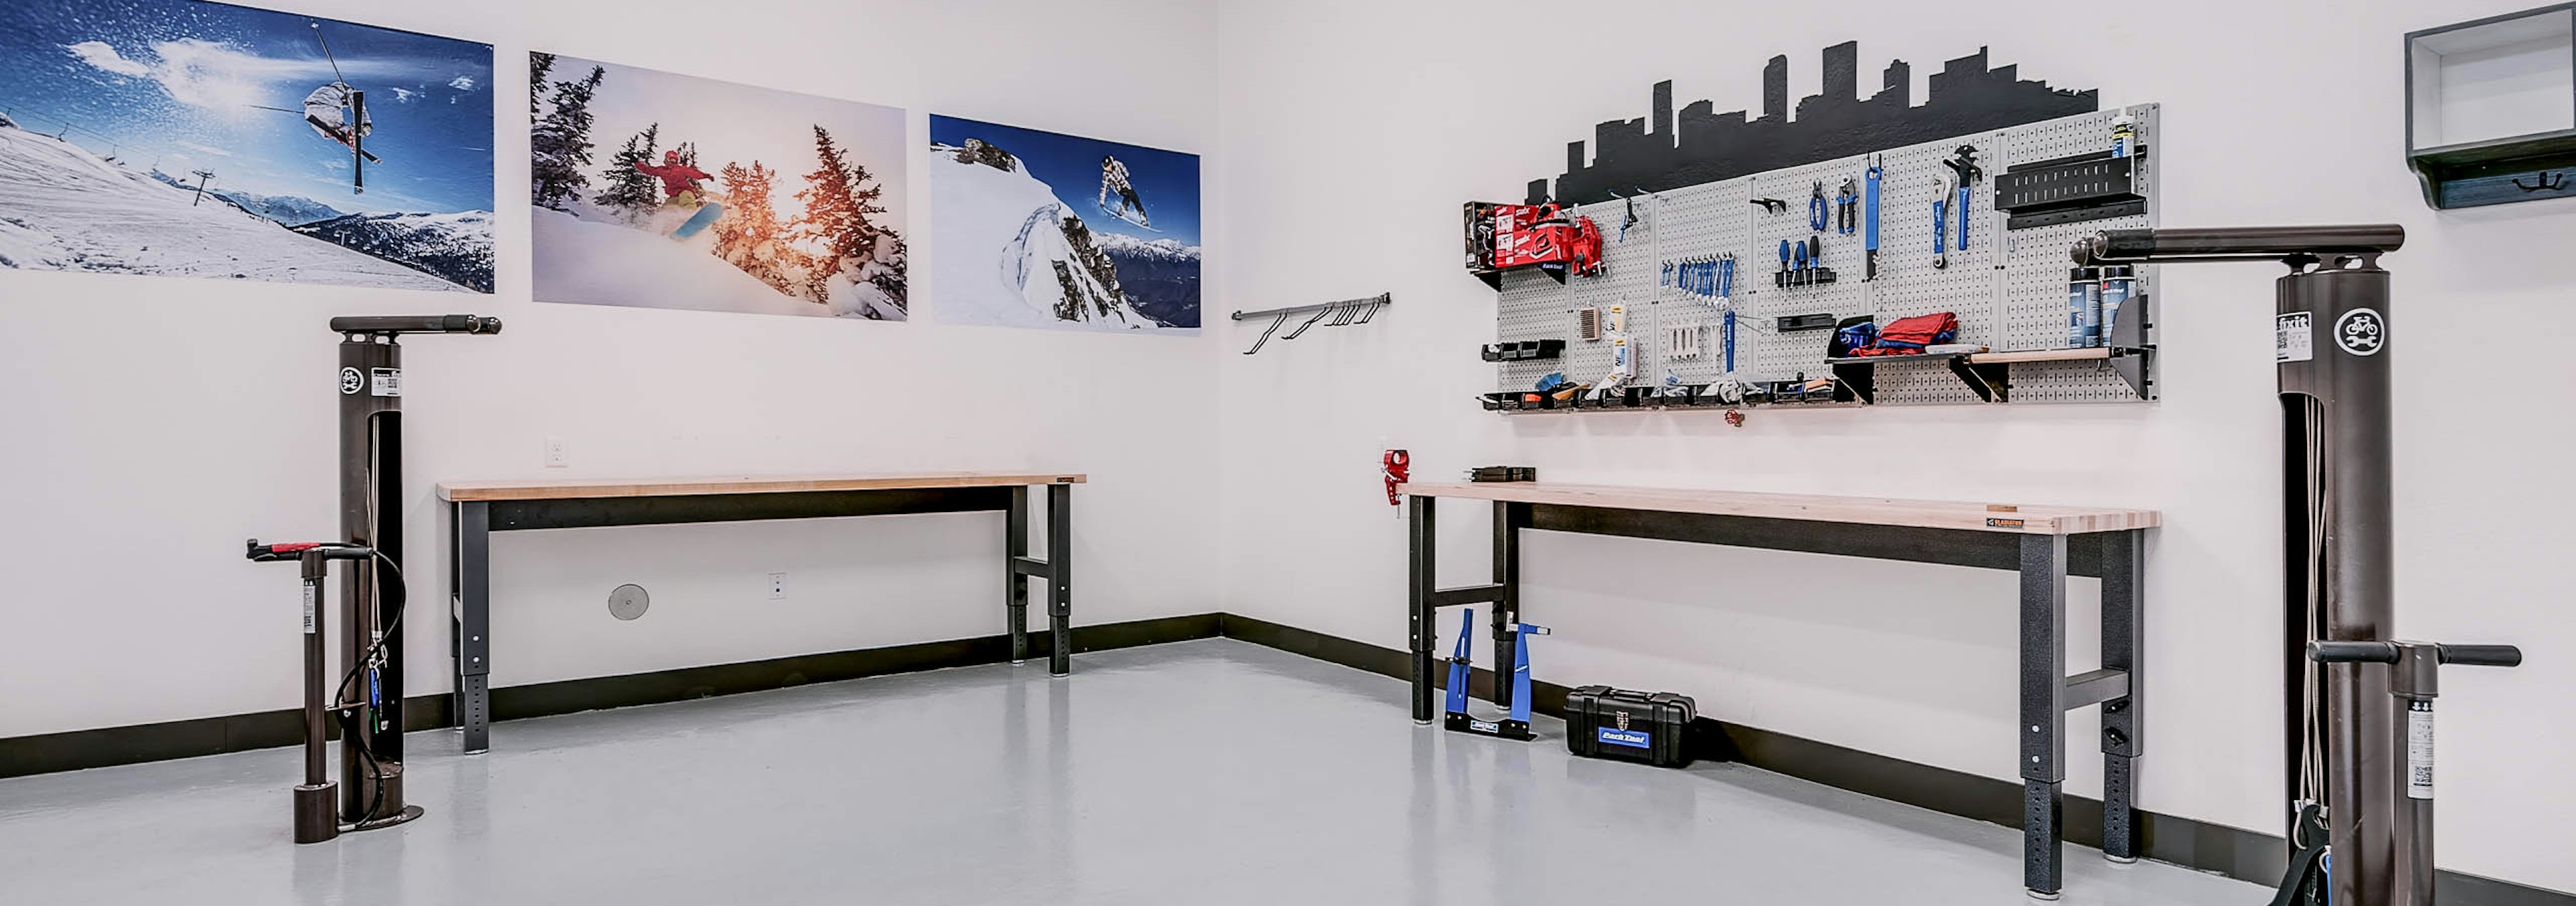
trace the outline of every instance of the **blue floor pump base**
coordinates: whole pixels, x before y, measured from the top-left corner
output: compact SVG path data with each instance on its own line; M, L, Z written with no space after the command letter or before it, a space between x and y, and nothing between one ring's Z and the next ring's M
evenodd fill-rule
M1475 719L1468 712L1468 687L1471 670L1470 645L1475 612L1470 608L1465 612L1460 635L1450 663L1443 728L1447 730L1525 741L1536 738L1529 726L1531 692L1530 687L1528 640L1530 635L1550 633L1547 628L1524 623L1514 626L1515 665L1512 672L1508 716L1498 722Z

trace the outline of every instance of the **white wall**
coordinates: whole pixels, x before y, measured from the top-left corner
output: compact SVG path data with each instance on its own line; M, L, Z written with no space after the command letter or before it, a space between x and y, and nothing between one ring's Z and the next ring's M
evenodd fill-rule
M463 0L425 4L370 1L277 7L497 44L500 285L495 297L0 270L0 541L0 737L295 707L299 664L292 568L242 562L241 539L322 538L336 529L332 314L473 312L506 320L499 337L426 337L407 343L412 695L448 691L444 524L430 487L449 479L981 469L1082 470L1094 479L1076 492L1077 624L1210 611L1217 597L1216 523L1202 491L1217 481L1210 382L1218 339L1147 338L531 303L529 296L524 106L525 53L535 49L908 108L914 140L912 198L925 198L926 115L933 111L1201 153L1214 146L1214 12L1183 0L1094 3L747 1L711 5ZM495 537L495 683L504 685L1002 632L1000 516L979 515L502 534ZM916 316L938 305L927 204L912 207ZM627 580L655 591L652 613L632 624L608 617L605 594ZM566 441L571 468L543 468L544 438ZM766 572L790 572L789 600L768 600Z
M1471 464L1535 464L1548 480L2159 507L2166 524L2151 540L2144 808L2276 833L2280 783L2278 421L2268 349L2272 265L2167 267L2160 296L2162 401L2154 405L1959 407L1756 413L1738 430L1713 413L1500 417L1473 408L1496 375L1472 350L1493 337L1494 294L1458 268L1458 203L1516 200L1598 121L1646 116L1651 82L1674 78L1677 99L1759 110L1763 61L1789 54L1793 100L1818 90L1818 48L1858 38L1865 92L1890 56L1910 61L1917 80L1984 45L2027 78L2100 91L2103 106L2162 101L2162 223L2173 226L2396 221L2411 232L2395 270L2400 631L2409 637L2521 643L2532 662L2518 671L2449 671L2442 703L2442 862L2448 868L2576 890L2563 821L2576 796L2557 755L2576 744L2576 619L2564 606L2576 584L2558 564L2576 494L2559 477L2574 433L2559 413L2576 371L2542 336L2567 317L2565 251L2576 238L2576 201L2435 214L2402 164L2402 33L2521 7L2519 0L2159 4L2106 20L2034 0L1953 5L1827 0L1786 15L1749 3L1314 3L1225 3L1220 20L1226 259L1220 290L1244 308L1392 292L1398 302L1375 323L1225 359L1226 609L1398 648L1405 644L1403 530L1375 481L1380 447L1410 447L1417 476L1446 481ZM1714 717L1997 778L2014 774L2014 583L2007 573L1540 533L1527 542L1525 616L1558 632L1533 646L1539 679L1687 691ZM1445 507L1443 584L1483 580L1487 516L1470 504ZM2070 791L2099 795L2090 708L2073 715ZM2090 668L2094 582L2076 581L2075 670ZM1262 325L1233 327L1238 348Z

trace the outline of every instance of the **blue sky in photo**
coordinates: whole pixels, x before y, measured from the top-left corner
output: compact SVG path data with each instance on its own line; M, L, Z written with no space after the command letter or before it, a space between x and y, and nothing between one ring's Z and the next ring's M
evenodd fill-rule
M6 0L0 3L0 108L25 129L52 134L68 126L67 140L138 170L155 169L181 177L198 168L213 171L217 188L310 198L346 211L443 212L493 209L493 58L489 45L195 0ZM366 93L373 132L363 144L385 162L367 165L365 194L353 194L349 149L319 135L298 114L261 110L259 106L299 109L304 96L335 79L319 40L327 40L346 82Z
M1093 232L1119 233L1149 240L1170 238L1191 246L1200 245L1200 172L1196 155L943 116L930 116L931 142L961 147L968 138L980 139L1015 155L1035 178L1053 189L1058 199L1070 205ZM1101 157L1112 154L1125 164L1154 230L1140 228L1100 210L1097 204L1101 182Z

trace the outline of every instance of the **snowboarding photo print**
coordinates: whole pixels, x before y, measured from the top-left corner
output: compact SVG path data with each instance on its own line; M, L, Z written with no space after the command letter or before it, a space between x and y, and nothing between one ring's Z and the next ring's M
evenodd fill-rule
M10 0L0 4L0 267L487 293L493 292L493 50L488 45L319 18L192 0Z
M899 321L908 319L904 113L898 109L541 53L530 56L534 291L537 301Z
M1200 326L1199 158L1194 155L936 115L930 119L932 205L938 321L945 323L1196 335Z

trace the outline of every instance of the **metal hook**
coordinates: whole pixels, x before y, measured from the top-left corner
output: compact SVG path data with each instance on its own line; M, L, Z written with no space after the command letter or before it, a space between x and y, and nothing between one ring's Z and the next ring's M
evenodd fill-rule
M2544 171L2535 175L2535 185L2525 185L2518 177L2510 180L2515 187L2525 192L2556 191L2564 189L2566 185L2566 177L2564 173L2553 173Z
M1281 337L1282 341L1293 340L1298 338L1331 311L1329 307L1318 311L1300 325L1300 327Z
M1249 355L1256 354L1285 321L1288 315L1282 314L1264 332L1257 340L1253 347L1242 354Z

